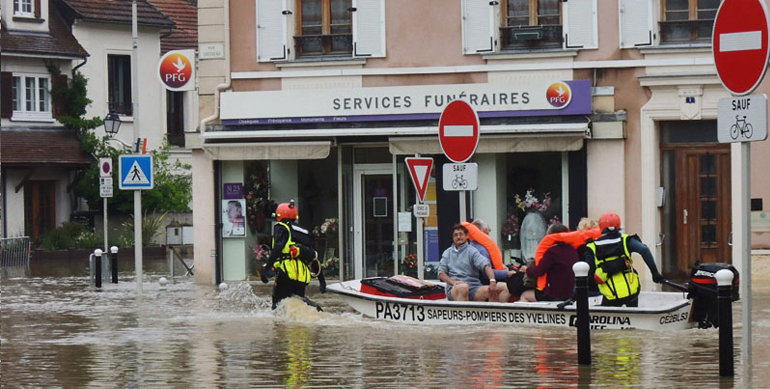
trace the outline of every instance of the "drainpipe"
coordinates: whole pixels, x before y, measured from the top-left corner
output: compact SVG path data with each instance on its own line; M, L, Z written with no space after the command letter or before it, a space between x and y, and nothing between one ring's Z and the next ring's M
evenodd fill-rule
M88 60L88 56L86 56L83 58L83 62L74 67L71 72L72 72L72 79L74 80L76 73L78 69L86 64Z
M230 88L231 79L230 48L230 25L229 10L230 0L224 0L224 16L225 55L224 57L226 69L225 74L225 82L217 86L214 96L214 114L201 120L200 125L200 134L204 133L206 130L206 125L212 121L219 118L220 108L220 93Z

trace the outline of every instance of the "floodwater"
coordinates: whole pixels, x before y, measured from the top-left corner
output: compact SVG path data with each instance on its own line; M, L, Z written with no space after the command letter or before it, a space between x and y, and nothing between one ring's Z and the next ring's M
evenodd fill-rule
M634 331L593 332L592 337L592 366L578 367L575 330L498 327L494 325L423 326L373 321L353 312L331 294L321 294L313 287L309 296L326 308L320 313L293 298L276 311L270 310L269 286L241 282L222 292L211 286L194 285L189 278L179 276L163 290L157 283L165 268L147 264L143 294L137 297L131 272L121 273L119 285L105 284L101 292L90 287L86 272L80 269L70 276L37 274L2 279L0 379L3 388L31 387L148 388L319 388L338 387L361 388L503 388L613 387L676 388L770 388L770 288L754 292L753 366L744 365L740 357L740 308L735 307L735 377L719 379L718 330L694 330L673 333Z

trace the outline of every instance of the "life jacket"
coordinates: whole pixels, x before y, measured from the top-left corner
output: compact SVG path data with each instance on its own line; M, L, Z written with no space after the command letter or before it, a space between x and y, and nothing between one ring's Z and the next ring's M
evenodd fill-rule
M282 271L291 279L307 284L310 282L311 274L307 264L298 255L294 258L291 257L291 247L295 245L297 250L300 250L299 241L303 241L310 240L307 230L293 224L289 224L282 222L278 222L277 224L287 229L289 236L284 246L281 251L281 256L274 262L273 267ZM275 246L275 237L271 245Z
M594 253L596 266L595 277L600 291L606 299L611 300L623 299L638 294L640 290L639 276L634 267L627 244L627 239L639 239L635 235L630 237L626 234L621 234L618 230L604 232L602 236L586 246Z
M465 222L460 223L468 229L469 239L479 243L486 248L490 255L491 263L492 267L496 270L505 270L507 269L504 264L502 258L502 253L491 237L482 231L476 226L471 223Z
M535 258L535 265L538 266L547 250L557 242L562 242L570 245L576 249L581 246L587 243L587 241L601 237L601 230L597 228L581 231L572 231L546 235L541 241L536 249ZM547 273L537 278L537 289L543 291L547 285Z

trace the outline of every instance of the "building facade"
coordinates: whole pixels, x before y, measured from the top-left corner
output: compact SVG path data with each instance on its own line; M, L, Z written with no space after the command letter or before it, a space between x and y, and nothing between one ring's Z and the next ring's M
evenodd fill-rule
M522 220L532 212L543 226L558 219L574 228L582 216L596 218L608 211L619 213L626 231L639 234L652 250L663 274L682 275L696 260L731 262L731 146L716 142L716 101L729 95L719 83L711 56L711 30L719 1L552 0L511 0L496 2L469 0L260 0L252 2L199 1L199 44L222 45L223 56L199 62L200 134L188 135L187 142L193 151L196 281L242 280L255 272L254 247L270 243L270 207L294 198L299 208L299 224L314 231L321 259L338 258L341 279L408 272L421 240L428 272L451 241L451 225L466 217L486 219L507 258L528 255L526 239L533 230ZM465 177L449 170L438 139L438 121L444 107L452 100L463 99L476 109L480 122L480 142L471 162L478 164L478 190L453 192L452 181L461 186ZM422 230L411 212L416 199L404 159L416 155L435 158L425 201L431 208ZM757 217L763 214L763 198L770 194L770 182L762 177L761 168L769 161L767 142L754 142L752 146L752 201ZM228 209L236 201L248 225L241 234L229 234L235 222ZM770 247L766 224L755 222L754 248ZM467 215L460 216L460 193L464 193ZM766 93L769 85L763 81L757 93ZM643 265L637 268L649 279Z

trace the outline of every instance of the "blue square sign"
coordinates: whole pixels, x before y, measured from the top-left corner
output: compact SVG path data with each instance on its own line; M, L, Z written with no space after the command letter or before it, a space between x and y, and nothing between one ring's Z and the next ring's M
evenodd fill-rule
M120 155L119 160L119 189L134 190L143 190L154 188L153 169L153 160L151 155Z

